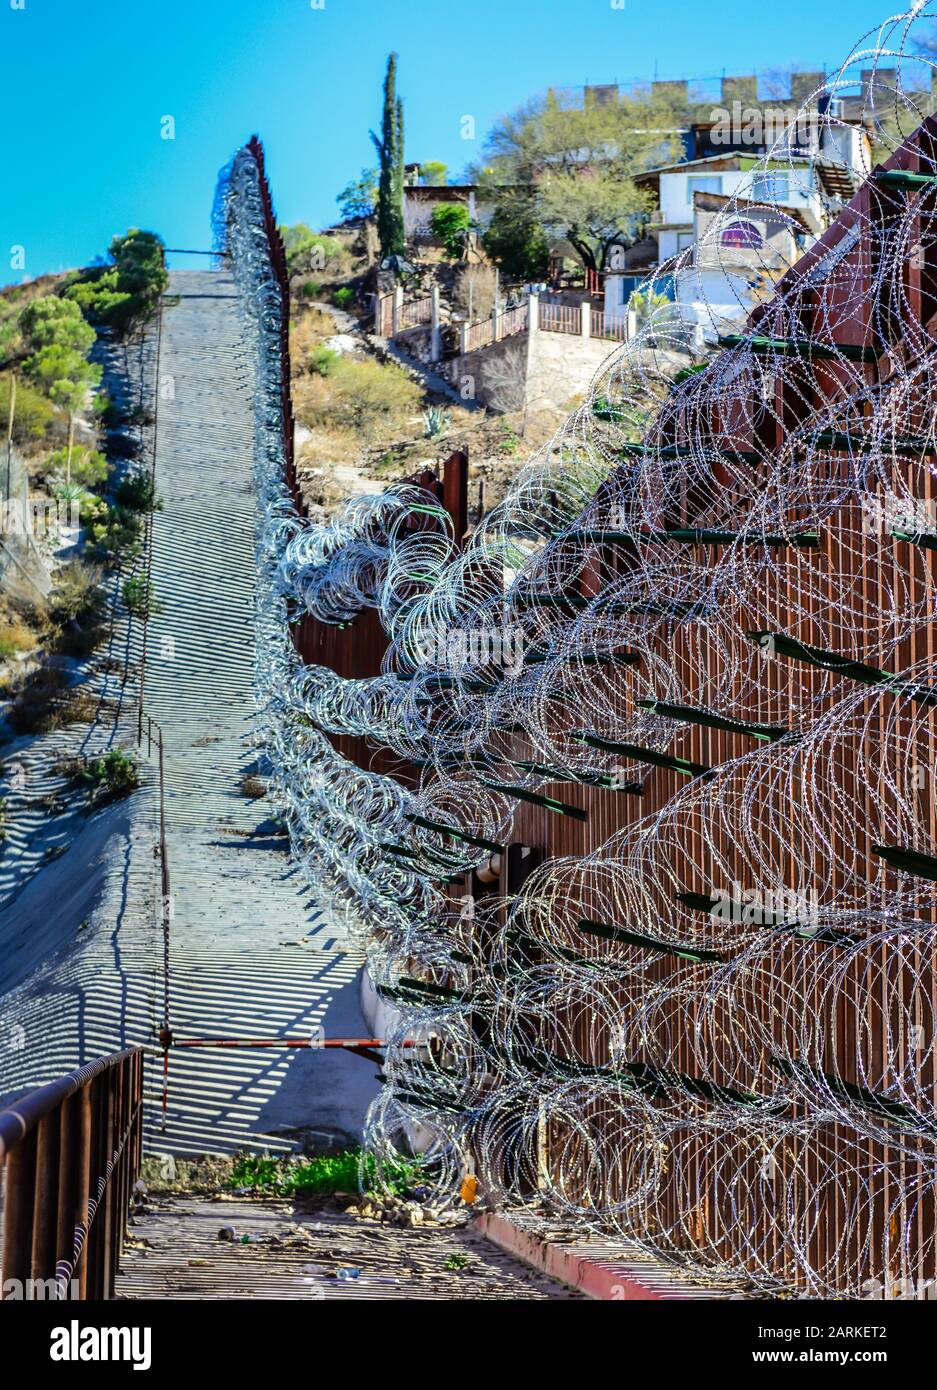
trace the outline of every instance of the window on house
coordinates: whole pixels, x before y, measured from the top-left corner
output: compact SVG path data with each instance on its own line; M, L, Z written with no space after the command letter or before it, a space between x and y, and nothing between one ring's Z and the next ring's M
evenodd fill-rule
M767 171L753 175L752 186L752 197L755 202L778 203L784 203L790 200L790 178L788 173L783 171Z
M723 182L722 177L717 175L700 176L696 175L687 176L688 200L691 206L693 205L694 193L699 192L721 194Z
M764 243L762 235L758 228L752 223L747 221L737 221L725 228L721 235L721 241L723 245L728 246L754 249L763 247Z

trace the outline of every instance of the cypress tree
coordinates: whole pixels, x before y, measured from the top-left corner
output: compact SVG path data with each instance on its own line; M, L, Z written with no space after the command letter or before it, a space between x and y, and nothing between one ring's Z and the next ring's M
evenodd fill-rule
M390 53L384 83L384 99L381 134L380 139L371 131L371 137L379 157L379 171L377 214L377 227L382 256L402 255L405 247L403 208L404 166L403 101L396 96L396 53Z

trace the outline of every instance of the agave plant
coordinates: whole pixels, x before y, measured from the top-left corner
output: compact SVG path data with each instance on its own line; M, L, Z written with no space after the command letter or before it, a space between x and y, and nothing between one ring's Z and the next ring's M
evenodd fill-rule
M64 478L56 477L51 482L51 490L54 497L58 502L67 505L79 505L87 499L90 495L85 487L75 482L66 482Z
M438 406L432 406L423 413L424 428L426 438L435 438L441 436L448 430L451 418L449 412Z

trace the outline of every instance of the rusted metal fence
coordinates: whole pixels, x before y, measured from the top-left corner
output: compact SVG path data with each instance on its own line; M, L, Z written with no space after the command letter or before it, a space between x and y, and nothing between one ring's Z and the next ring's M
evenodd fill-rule
M432 317L432 299L430 295L417 300L403 303L397 308L395 330L400 331L429 323Z
M263 208L266 234L273 271L280 291L281 304L280 321L280 348L281 374L280 391L284 449L286 456L287 483L291 490L297 509L306 514L296 477L294 450L294 422L290 384L291 376L289 342L290 302L289 278L285 250L275 217L269 186L265 172L264 153L261 141L255 134L247 144L256 162L259 176L259 186Z
M143 1050L137 1047L99 1060L30 1093L0 1114L0 1166L3 1182L2 1297L8 1300L52 1298L106 1299L112 1294L126 1231L126 1221L142 1155Z
M591 337L616 341L626 341L628 337L628 317L612 318L607 318L603 310L592 308L590 312L590 329Z
M802 1255L832 1286L850 1287L863 1252L860 1217L869 1241L893 1249L906 1241L902 1267L929 1289L934 1278L934 1208L904 1200L902 1170L920 1182L908 1151L859 1134L849 1138L844 1126L832 1130L821 1168L820 1150L780 1149L769 1172L757 1150L739 1171L753 1194L750 1247L779 1280L801 1278L783 1247L781 1222L803 1213L797 1233ZM728 449L772 457L829 402L840 402L859 377L866 393L881 392L887 381L888 353L879 360L849 364L808 359L801 381L772 381L769 409L740 410L736 402L713 408L705 428ZM522 803L517 806L512 832L516 844L530 848L528 864L591 856L635 821L658 814L671 802L677 784L673 769L659 768L644 780L640 804L585 784L566 793L585 819ZM837 347L865 348L882 311L878 287L886 281L870 230L903 218L905 209L890 206L887 194L868 186L851 201L846 222L867 231L840 260L840 274L805 297L803 337L819 333L828 317L838 322ZM723 1184L703 1133L681 1149L681 1161L640 1216L652 1241L663 1230L675 1260L722 1250L735 1196ZM881 944L868 946L868 970L878 970L875 992L850 984L830 1021L843 1084L861 1097L870 1072L884 1073L885 1022L915 1017L903 958L880 964ZM864 530L858 502L841 506L820 540L815 591L798 630L806 642L824 643L823 613L841 601L836 583L822 574L849 574L872 612L880 597L875 586L907 584L903 571L868 571L869 555L853 542ZM687 874L682 885L691 897L707 898L715 883L748 881L750 848L727 825L705 830L713 867L708 875ZM790 845L821 882L828 858L845 865L855 848L869 859L877 826L846 822L832 830L829 844ZM719 767L751 751L741 732L689 723L679 752L700 767ZM743 1078L732 1037L727 1030L712 1038L711 1076L715 1082L769 1095L774 1063L768 1055ZM672 990L670 1013L658 1015L674 1075L693 1076L698 1059L682 993ZM924 267L904 272L903 304L932 341L937 322L937 264L926 256ZM688 625L663 630L655 657L677 671L682 688L692 688L700 666L699 634ZM607 1066L608 1045L585 1016L556 1019L558 1035L569 1040L566 1059L574 1066ZM542 1164L554 1187L590 1200L587 1169L566 1173L569 1150L552 1131L544 1136ZM596 545L579 582L584 596L628 575L631 562L621 547ZM871 641L865 660L888 662L901 671L932 655L933 633L922 624L891 657L877 654ZM540 298L539 328L572 334L581 333L581 309ZM822 1000L807 950L793 940L782 969L804 972L806 1010L821 1013ZM789 272L788 283L813 274L838 247L842 221ZM767 661L759 677L766 719L789 688L782 663ZM647 991L672 987L684 963L663 954L646 967ZM782 632L787 626L794 583L785 577L775 593L758 595ZM916 572L914 602L922 604L937 582L937 550L924 548ZM830 673L807 667L798 675L806 692L820 700ZM517 891L506 858L492 895L506 899ZM339 675L359 676L360 649L348 643L347 664L335 662ZM929 426L919 404L906 410L910 435L926 433ZM555 943L563 949L582 949L574 929L557 924ZM764 1024L781 1052L784 1036L765 999ZM920 968L920 999L935 998L934 970ZM653 889L662 922L673 915L673 904L661 885ZM896 461L894 492L911 496L912 479ZM844 744L843 772L858 764L863 748ZM454 902L469 888L478 897L482 885L477 876L451 889ZM771 323L769 305L750 316L750 331ZM868 1037L872 1061L860 1065L859 1033ZM900 150L888 164L918 167L915 158ZM918 204L919 229L937 218L932 209ZM506 751L517 758L531 755L520 739ZM679 430L664 443L678 450L688 443ZM607 327L594 310L588 326L597 335ZM559 710L554 733L561 738L569 716ZM682 525L694 523L694 503L688 498ZM937 121L924 127L937 152ZM934 1088L932 1057L921 1084ZM837 892L845 886L839 867L830 881ZM721 657L716 648L705 655L714 666ZM590 911L584 894L576 911ZM732 474L715 475L728 487ZM752 1273L762 1268L751 1255Z
M499 315L498 324L498 339L526 331L528 326L528 301L504 311Z
M462 351L466 353L478 350L491 344L494 340L494 329L492 319L487 318L466 326L463 338Z
M556 302L542 295L538 302L539 319L538 324L540 330L554 332L579 335L583 329L580 306Z

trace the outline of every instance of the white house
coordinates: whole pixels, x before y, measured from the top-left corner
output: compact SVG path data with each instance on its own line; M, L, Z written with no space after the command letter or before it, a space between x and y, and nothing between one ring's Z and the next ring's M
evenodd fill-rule
M721 204L758 205L788 214L789 226L795 228L793 250L796 257L822 233L868 175L872 164L866 131L857 126L831 123L821 126L814 151L801 154L801 146L793 147L789 157L767 161L755 151L730 150L656 168L638 176L635 181L656 195L657 210L649 228L657 240L657 263L662 266L693 246L699 234L697 211L700 197L718 199ZM605 317L611 319L623 317L637 280L625 265L612 266L605 279ZM736 299L722 285L720 292L726 304ZM707 127L707 138L710 147L718 133ZM681 291L677 283L674 296L680 300Z
M805 209L771 207L761 203L699 191L694 193L694 239L691 256L673 275L674 295L681 319L692 328L696 350L715 345L718 335L740 329L755 303L770 296L775 284L814 240Z

